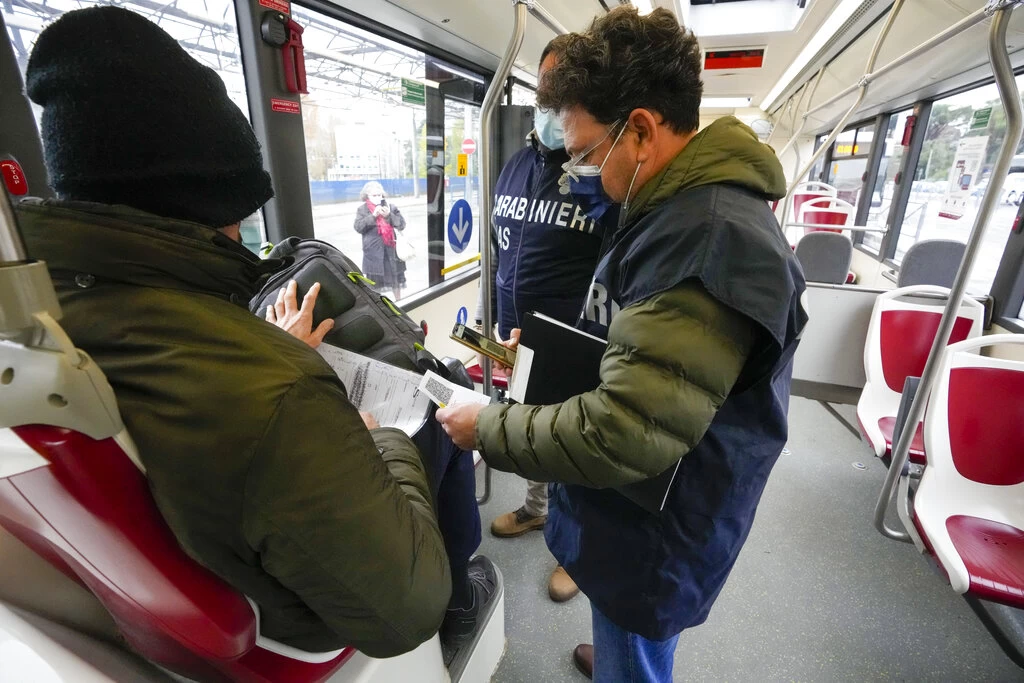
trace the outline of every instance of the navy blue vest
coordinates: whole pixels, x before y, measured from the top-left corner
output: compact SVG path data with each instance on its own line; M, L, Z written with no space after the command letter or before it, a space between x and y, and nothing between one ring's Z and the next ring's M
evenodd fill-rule
M526 312L537 311L572 325L576 320L594 272L604 231L603 225L587 217L567 192L558 182L563 173L561 166L569 158L564 150L542 151L534 143L514 155L502 170L495 189L493 222L498 252L498 268L496 286L499 332L506 339L511 329L519 326Z
M631 225L618 229L603 252L578 327L606 339L609 324L617 311L688 281L699 281L713 298L758 323L758 339L733 391L717 413L703 439L683 459L662 515L651 515L614 491L552 483L546 538L552 552L598 609L624 629L659 641L704 622L749 532L766 480L787 439L787 417L793 353L807 317L800 303L805 284L800 268L765 199L738 187L718 184L683 191Z

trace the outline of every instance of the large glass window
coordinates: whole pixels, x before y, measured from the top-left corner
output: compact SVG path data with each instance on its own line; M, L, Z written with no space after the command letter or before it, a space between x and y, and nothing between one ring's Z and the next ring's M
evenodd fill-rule
M898 265L910 247L918 241L932 239L948 239L966 242L974 223L981 198L988 187L988 179L1006 132L1005 115L994 83L937 101L933 104L926 134L917 167L914 171L909 202L903 217L894 260ZM999 190L996 209L985 228L982 244L969 283L969 293L988 294L1004 249L1008 231L1012 225L1024 191L1024 163L1015 163L1010 174ZM1024 83L1024 77L1017 77L1018 88ZM1024 151L1024 144L1016 152Z
M88 0L51 0L40 3L23 1L0 2L0 7L23 77L37 37L44 28L68 11L102 5L116 5L141 15L159 26L174 38L194 58L214 70L223 80L229 96L247 118L249 114L244 77L242 70L234 4L231 0L178 0L168 4L142 1L136 3L131 1L107 2ZM265 233L261 212L257 213L242 222L241 231L245 245L255 251L263 240ZM41 116L41 108L32 105L38 122Z
M884 134L883 145L877 177L871 193L870 203L865 227L874 230L886 230L896 189L895 180L906 149L903 144L907 121L914 110L908 109L890 116ZM864 232L860 242L863 247L874 254L878 254L884 232Z
M483 77L315 11L293 5L293 18L306 28L303 35L309 94L301 97L315 236L336 246L362 267L380 292L397 300L416 293L475 266L479 253L479 107L485 84ZM402 261L391 233L411 244L415 255ZM382 189L388 214L383 216L365 190ZM449 237L448 221L454 207L458 220Z
M859 203L873 137L873 124L868 124L857 128L853 128L842 132L833 144L831 156L826 182L836 187L838 198L848 202L856 207Z
M534 90L523 85L515 81L512 88L512 104L517 105L534 106L536 101L536 94Z

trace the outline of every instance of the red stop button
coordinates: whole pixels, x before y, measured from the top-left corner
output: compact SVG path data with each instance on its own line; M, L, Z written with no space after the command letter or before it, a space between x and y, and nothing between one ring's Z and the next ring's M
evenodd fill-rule
M23 170L19 164L12 159L2 159L0 162L0 175L2 175L6 188L11 195L18 196L22 196L28 194L28 187Z

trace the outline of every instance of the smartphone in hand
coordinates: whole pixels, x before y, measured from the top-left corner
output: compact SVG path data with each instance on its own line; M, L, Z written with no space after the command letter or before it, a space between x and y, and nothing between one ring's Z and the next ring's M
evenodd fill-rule
M497 342L484 336L463 324L456 324L450 336L455 341L508 367L512 367L515 363L516 353Z

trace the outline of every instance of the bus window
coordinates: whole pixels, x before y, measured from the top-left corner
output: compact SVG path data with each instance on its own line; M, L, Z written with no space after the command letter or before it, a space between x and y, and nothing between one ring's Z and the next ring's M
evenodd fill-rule
M536 96L534 89L523 86L518 82L514 82L512 90L512 105L535 106Z
M425 199L425 159L426 117L424 59L420 53L320 13L293 4L293 16L305 29L303 36L309 94L302 96L302 109L315 236L336 246L377 280L384 294L401 296L427 289L427 213ZM369 181L379 182L387 202L405 223L401 232L417 251L419 257L404 264L404 273L395 273L393 283L382 279L383 250L369 247L364 261L363 236L354 228L357 214L366 201L359 196Z
M814 182L824 182L824 168L826 157L824 153L813 165L808 174L807 180ZM827 136L825 135L820 135L815 138L813 149L815 153L820 148Z
M826 182L836 187L838 198L848 202L856 207L859 201L863 184L863 176L867 168L868 156L871 150L874 123L857 128L849 129L840 134L833 145L830 165Z
M925 139L916 170L907 176L914 178L899 234L894 261L899 264L907 251L917 241L929 239L948 239L967 242L981 199L988 185L988 178L1005 134L1005 117L995 84L985 86L936 101L932 107ZM970 293L982 295L989 292L1005 246L1007 235L1024 192L1024 173L1011 173L999 191L996 208L987 226L968 287ZM1018 88L1024 83L1024 76L1017 78Z
M904 132L908 119L914 110L909 109L890 115L885 133L881 158L875 185L871 192L870 204L865 227L876 229L884 229L888 223L890 213L895 192L895 178L900 168L902 158L906 148L902 144ZM877 255L881 245L883 233L865 232L860 243L863 248Z
M194 58L215 71L223 81L229 96L248 119L249 113L245 83L242 70L234 4L231 0L180 0L172 5L159 5L143 2L137 4L129 0L118 5L143 16L169 33ZM23 78L31 52L40 31L68 11L107 4L103 2L84 0L59 0L45 4L23 3L0 3L0 11L3 15ZM241 231L244 245L255 252L266 238L262 215L259 211L242 222ZM42 112L41 108L32 104L38 125Z
M479 140L479 111L485 86L484 79L399 43L348 24L327 14L293 5L293 17L306 29L303 35L309 93L301 98L315 236L336 246L364 269L382 293L398 300L414 294L477 265L479 254L479 163L475 147ZM360 195L370 182L379 183L393 217L373 227L366 198ZM392 229L412 246L413 255L402 262L390 243ZM455 247L448 237L448 217L453 208L458 212Z

